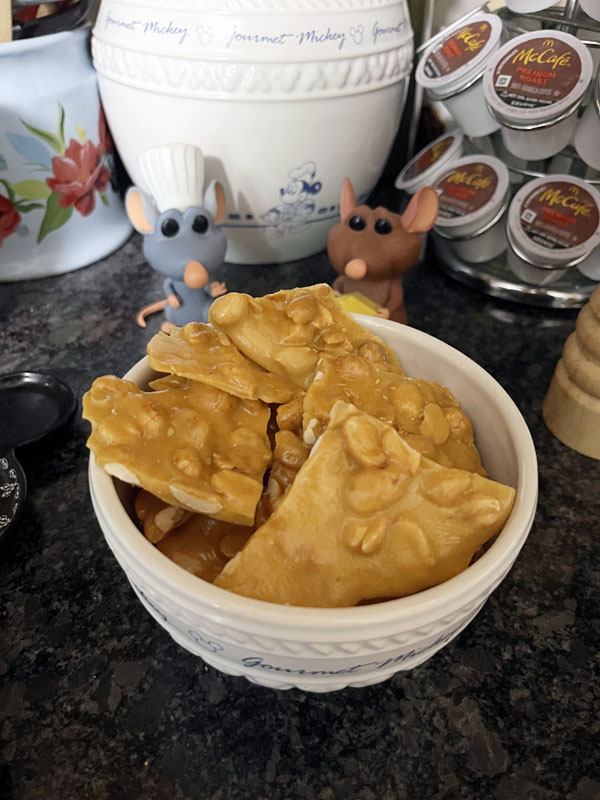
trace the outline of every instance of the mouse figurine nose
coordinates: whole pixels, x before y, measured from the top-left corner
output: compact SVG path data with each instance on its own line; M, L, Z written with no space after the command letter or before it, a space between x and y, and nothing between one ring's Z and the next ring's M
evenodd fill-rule
M344 269L344 272L346 276L355 280L360 280L366 276L367 272L367 264L365 260L360 258L355 258L348 261Z
M203 265L199 261L193 260L187 263L184 272L184 282L186 286L192 289L200 289L207 285L209 278L209 274Z

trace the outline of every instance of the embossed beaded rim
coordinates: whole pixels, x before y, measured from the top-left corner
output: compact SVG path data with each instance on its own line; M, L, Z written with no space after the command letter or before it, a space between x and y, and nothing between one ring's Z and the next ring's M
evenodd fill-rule
M153 74L152 92L166 92L170 95L223 99L276 100L335 97L374 91L398 84L409 77L412 64L412 39L395 48L375 54L357 56L339 60L275 62L271 64L234 61L225 62L193 60L161 54L142 53L102 42L95 38L91 42L94 65L100 75L110 80L143 90L148 90L147 73Z
M472 374L481 387L482 401L492 398L502 406L502 414L510 429L517 454L518 474L514 508L504 528L488 551L464 572L440 585L408 597L360 607L330 609L282 606L236 595L204 582L174 564L141 535L120 501L112 478L97 466L91 455L89 466L90 491L113 535L117 537L121 548L150 576L169 589L172 596L187 604L197 602L220 618L227 619L232 615L260 625L282 625L292 637L298 628L312 628L311 637L347 638L349 629L366 631L373 627L393 623L395 631L403 619L418 628L421 618L433 620L456 610L453 603L461 605L479 595L485 586L490 593L516 557L528 534L536 511L538 486L536 453L530 432L519 410L504 389L485 370L459 351L424 332L384 320L355 315L362 325L386 339L386 333L401 334L402 346L409 348L411 343L423 345L452 362L456 370ZM141 384L151 372L144 357L124 377Z
M269 14L276 12L285 12L289 13L298 12L345 12L355 10L380 9L400 5L406 6L405 0L202 0L202 12L225 13L240 13L247 12ZM121 5L139 6L145 8L149 8L189 10L199 11L199 0L128 0Z

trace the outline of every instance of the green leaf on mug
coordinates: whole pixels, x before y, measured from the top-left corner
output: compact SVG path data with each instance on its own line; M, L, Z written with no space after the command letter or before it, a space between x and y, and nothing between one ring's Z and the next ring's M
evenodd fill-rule
M65 150L65 141L55 134L35 127L27 123L23 120L21 120L22 124L33 134L39 138L47 144L61 156Z
M15 204L15 209L21 213L26 213L35 209L44 207L42 203L33 202L29 203L25 203L22 201L17 201Z
M4 179L0 179L0 182L4 187L7 193L7 198L11 204L14 204L16 197L12 187L10 183Z
M69 219L73 212L73 205L63 209L57 204L61 196L53 192L47 198L46 208L46 212L42 221L37 240L38 244L50 233L65 224Z
M48 197L52 191L45 181L32 179L23 181L13 184L13 189L17 195L25 199L32 200L44 199Z
M100 193L100 198L103 204L108 207L109 206L109 202L107 197L106 197L105 193Z
M65 118L65 111L63 106L59 103L58 123L57 128L57 138L61 145L60 154L64 154L66 147L64 132Z

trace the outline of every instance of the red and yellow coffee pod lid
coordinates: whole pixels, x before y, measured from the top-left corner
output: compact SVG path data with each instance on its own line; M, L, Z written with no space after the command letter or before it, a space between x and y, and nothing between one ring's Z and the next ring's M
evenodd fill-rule
M463 88L482 75L489 58L498 48L502 31L502 22L495 14L480 14L449 29L426 49L417 66L415 76L416 82L428 90L438 100L451 95Z
M515 252L525 260L537 266L572 266L587 257L600 243L600 193L588 183L569 175L553 174L527 182L514 196L509 209L507 228L509 241Z

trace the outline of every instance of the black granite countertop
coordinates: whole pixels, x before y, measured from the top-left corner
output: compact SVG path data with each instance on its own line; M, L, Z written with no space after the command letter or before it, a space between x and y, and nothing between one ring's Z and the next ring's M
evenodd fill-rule
M143 609L106 544L92 510L87 487L86 425L79 416L50 442L19 451L29 479L29 498L19 529L0 551L0 799L5 800L257 800L414 800L459 800L592 800L600 798L600 622L600 463L571 451L550 435L541 418L540 408L563 343L573 328L577 311L545 310L497 300L458 284L426 259L404 279L410 325L443 339L477 361L501 383L519 406L532 432L539 458L540 496L536 521L513 569L467 629L426 663L376 686L321 695L294 690L279 693L218 672L176 645ZM137 234L118 253L92 266L59 277L0 286L0 371L49 370L74 386L79 398L98 374L122 373L144 353L148 338L159 329L160 316L152 317L145 331L135 325L135 311L162 295L160 278L145 264ZM231 289L256 294L333 279L325 254L307 260L271 267L224 266L221 276Z

